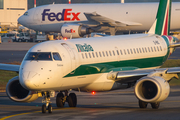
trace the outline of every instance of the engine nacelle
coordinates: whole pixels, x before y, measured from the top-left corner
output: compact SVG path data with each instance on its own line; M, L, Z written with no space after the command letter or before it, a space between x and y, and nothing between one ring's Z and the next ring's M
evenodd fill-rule
M15 77L10 80L9 81L7 84L6 88L6 92L9 98L14 101L17 102L31 102L37 99L38 97L38 93L37 93L33 91L25 90L27 89L23 88L19 82L19 77L17 76Z
M160 102L164 100L168 97L170 92L170 88L169 83L162 78L157 76L152 76L154 77L144 77L139 80L138 81L135 86L135 94L138 99L145 102L150 103Z
M72 38L70 37L75 38L83 37L83 36L92 32L90 28L85 27L79 24L66 24L62 25L62 26L60 31L63 37Z

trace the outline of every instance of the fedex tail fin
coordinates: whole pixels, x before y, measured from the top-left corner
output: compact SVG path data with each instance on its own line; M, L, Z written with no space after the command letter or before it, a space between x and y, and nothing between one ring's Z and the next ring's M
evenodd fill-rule
M170 27L171 11L171 5L172 1L171 3L172 0L160 0L159 6L157 14L156 19L152 27L151 28L148 33L150 34L165 35L169 35Z

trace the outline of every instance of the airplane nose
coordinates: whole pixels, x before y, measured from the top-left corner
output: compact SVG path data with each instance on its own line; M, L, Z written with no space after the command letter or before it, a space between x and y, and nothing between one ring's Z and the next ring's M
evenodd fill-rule
M22 17L24 16L20 16L18 19L18 23L22 25L23 19L22 21L23 18Z
M31 72L23 72L21 76L20 77L20 82L23 87L29 90L33 90L37 88L38 86L39 88L40 79L40 75L38 73L30 71Z
M28 21L26 17L28 16L24 17L26 16L20 16L18 19L18 23L26 27L30 27L29 26L27 23Z

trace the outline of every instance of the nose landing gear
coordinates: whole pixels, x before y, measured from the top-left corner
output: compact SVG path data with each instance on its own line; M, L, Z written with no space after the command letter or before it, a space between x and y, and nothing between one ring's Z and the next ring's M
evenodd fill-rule
M44 97L44 100L43 98L42 103L46 103L42 105L42 113L46 113L46 110L48 110L48 113L52 113L52 105L49 103L51 103L50 100L50 94L48 91L47 93L43 93Z

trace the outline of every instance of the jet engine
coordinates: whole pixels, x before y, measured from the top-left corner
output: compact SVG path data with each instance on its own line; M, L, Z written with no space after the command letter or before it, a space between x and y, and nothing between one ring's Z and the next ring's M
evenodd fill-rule
M33 91L26 90L26 89L22 87L19 81L19 77L17 76L15 77L10 80L9 81L7 84L6 88L6 92L9 98L14 101L17 102L31 102L37 99L38 97L38 93L37 93Z
M169 83L162 78L157 76L149 77L145 76L147 77L144 77L137 81L136 85L135 86L135 94L138 99L145 102L150 103L160 102L164 100L168 97L170 92L170 88Z
M62 26L60 31L63 37L72 38L70 37L74 38L77 38L82 37L87 34L91 33L93 31L91 29L86 27L79 24L66 24L62 25Z

